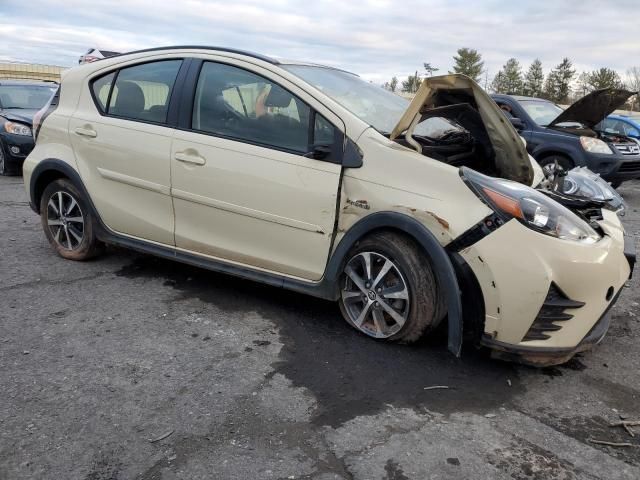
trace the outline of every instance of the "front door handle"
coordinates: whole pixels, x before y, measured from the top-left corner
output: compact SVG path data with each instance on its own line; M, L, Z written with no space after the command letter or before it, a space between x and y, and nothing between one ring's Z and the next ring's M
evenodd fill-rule
M77 135L93 138L97 138L97 132L90 128L77 127L74 131Z
M197 165L206 165L206 159L196 153L177 152L174 157L178 161L186 163L189 163Z

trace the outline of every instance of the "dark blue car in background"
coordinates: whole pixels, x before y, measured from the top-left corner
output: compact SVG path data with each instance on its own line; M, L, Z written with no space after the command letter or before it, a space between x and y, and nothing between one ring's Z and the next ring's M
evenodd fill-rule
M527 143L527 150L546 170L553 169L556 164L566 170L583 165L596 173L616 187L626 180L640 178L640 144L629 135L606 130L601 123L607 116L620 107L635 93L619 89L601 89L591 93L576 102L565 110L545 99L497 94L491 96L505 113Z
M0 80L0 175L18 175L22 173L22 165L25 159L34 147L34 139L32 129L33 117L51 98L58 89L58 84L53 82L26 80Z

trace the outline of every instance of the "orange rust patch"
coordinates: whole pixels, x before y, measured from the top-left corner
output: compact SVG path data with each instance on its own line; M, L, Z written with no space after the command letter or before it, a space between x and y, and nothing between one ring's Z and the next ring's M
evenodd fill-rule
M425 213L427 213L434 217L438 222L444 229L448 230L450 225L449 224L447 221L433 213L433 212L428 211Z

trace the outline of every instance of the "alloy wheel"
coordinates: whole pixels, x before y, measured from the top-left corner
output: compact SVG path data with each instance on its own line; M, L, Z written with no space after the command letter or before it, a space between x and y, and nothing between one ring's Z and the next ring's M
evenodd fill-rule
M48 227L55 242L61 247L66 250L75 250L80 246L84 237L84 218L83 213L77 200L70 193L63 191L57 191L51 195L47 204L47 221Z
M375 252L361 252L351 258L344 269L345 281L341 296L344 308L352 324L365 334L377 338L388 338L399 332L407 320L410 309L410 302L409 289L398 265L385 256Z

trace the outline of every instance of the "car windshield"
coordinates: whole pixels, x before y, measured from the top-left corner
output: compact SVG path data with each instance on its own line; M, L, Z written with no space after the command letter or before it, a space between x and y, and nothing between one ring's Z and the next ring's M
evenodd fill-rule
M409 101L372 83L363 80L354 74L326 67L299 65L283 65L284 68L320 90L374 128L384 134L389 134L396 125L409 105Z
M546 126L562 113L563 109L551 102L538 100L520 100L519 102L534 122L541 126Z
M57 86L41 85L0 85L0 108L5 109L30 109L39 110L47 103L56 91Z

